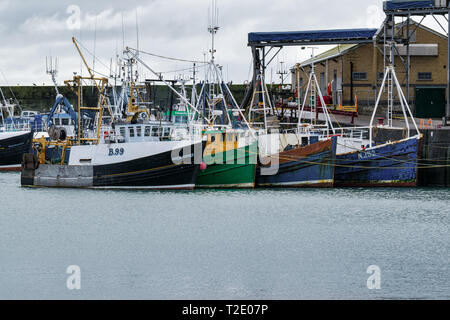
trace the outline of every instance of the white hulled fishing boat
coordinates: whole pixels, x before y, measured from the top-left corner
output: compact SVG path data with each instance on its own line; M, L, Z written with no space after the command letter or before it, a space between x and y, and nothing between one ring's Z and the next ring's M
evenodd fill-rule
M160 121L138 121L138 115L145 111L137 105L138 95L132 84L128 97L126 119L117 119L109 107L105 93L108 81L106 78L97 78L85 62L91 77L74 76L73 80L64 82L78 95L78 110L76 137L49 141L43 137L33 144L37 153L24 155L21 180L22 186L47 187L95 188L182 189L193 189L202 159L203 142L195 130L190 131L188 127L178 128L171 124ZM99 93L98 106L82 106L82 86L84 81L93 81ZM109 125L103 125L103 114L106 109L113 122ZM57 151L50 154L46 151L51 147ZM75 39L73 39L74 44L82 55Z

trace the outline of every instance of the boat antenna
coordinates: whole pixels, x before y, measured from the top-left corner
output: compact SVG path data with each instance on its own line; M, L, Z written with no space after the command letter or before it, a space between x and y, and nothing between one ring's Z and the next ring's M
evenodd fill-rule
M96 51L96 45L97 29L97 15L95 19L94 37L94 41L93 56L93 65L92 69L95 70Z
M136 34L137 50L137 55L139 56L139 27L138 14L137 7L135 12L136 16Z
M214 62L216 50L215 49L215 36L220 28L218 24L219 20L218 19L219 14L217 4L217 0L212 0L211 17L210 23L208 27L208 31L211 35L211 47L210 51L211 55L211 62Z
M126 50L125 49L125 38L124 23L123 11L121 12L122 22L122 43L123 41L122 51Z
M82 78L83 74L83 63L84 62L80 61L80 75ZM80 31L79 36L80 41L82 41L82 30L80 27Z
M135 11L136 27L136 38L137 50L136 52L139 57L139 27L138 14L137 7ZM136 82L138 81L139 75L140 74L139 69L139 64L136 63Z
M97 20L98 16L96 16L95 19L94 37L93 57L93 62L92 69L95 71L96 52L96 46L97 28ZM92 87L92 94L94 91L94 87Z
M50 55L49 59L47 56L46 59L46 73L51 76L53 84L54 84L55 90L58 96L60 94L59 92L57 83L56 78L58 71L58 61L56 57L54 61L53 62L53 58Z

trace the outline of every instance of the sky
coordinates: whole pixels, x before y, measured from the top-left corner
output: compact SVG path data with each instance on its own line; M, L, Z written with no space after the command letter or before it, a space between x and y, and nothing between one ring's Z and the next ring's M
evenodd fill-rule
M148 53L189 60L203 61L211 45L210 35L207 31L211 0L107 0L70 0L0 0L0 85L51 85L51 78L46 72L46 61L51 57L58 59L57 80L60 84L72 77L74 72L86 74L86 69L82 69L80 57L71 40L75 36L82 46L82 50L89 65L102 74L109 74L116 69L115 56L121 53L124 46L136 48ZM248 32L313 30L343 28L378 28L384 19L381 0L276 0L217 0L219 15L219 31L216 37L216 62L222 66L225 80L241 83L251 78L251 52L247 44ZM190 78L192 64L156 58L142 53L141 58L156 71L164 73L164 79ZM309 51L298 48L285 48L267 69L270 82L279 82L277 71L281 62L289 67L310 57ZM155 78L147 69L140 67L139 71L142 78ZM425 20L425 24L442 32L431 16ZM324 46L320 50L325 50L330 47Z

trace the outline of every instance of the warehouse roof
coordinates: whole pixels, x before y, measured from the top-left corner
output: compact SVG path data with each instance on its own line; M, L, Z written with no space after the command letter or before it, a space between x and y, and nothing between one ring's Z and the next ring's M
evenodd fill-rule
M358 46L358 44L342 44L344 45L339 45L333 48L318 55L314 58L314 62L317 63L337 57L338 57L346 53L352 49ZM313 62L312 58L302 62L301 65L303 67L309 65Z
M385 5L385 9L388 10L393 10L412 9L423 9L434 8L435 6L434 1L430 0L426 1L386 1Z
M333 48L318 55L314 59L314 63L319 63L324 61L338 57L357 47L362 44L342 44L334 47ZM417 25L417 27L423 29L440 37L447 39L447 37L441 33L437 31L427 27L421 24L419 24L415 21L411 19L411 25ZM300 63L302 67L310 65L312 63L313 59L309 59ZM402 22L395 25L398 26L402 26Z
M276 45L303 44L323 42L333 42L335 43L353 41L354 43L359 42L370 42L378 29L365 29L346 29L324 30L297 31L283 32L257 32L249 33L248 38L250 45L268 45L272 44Z

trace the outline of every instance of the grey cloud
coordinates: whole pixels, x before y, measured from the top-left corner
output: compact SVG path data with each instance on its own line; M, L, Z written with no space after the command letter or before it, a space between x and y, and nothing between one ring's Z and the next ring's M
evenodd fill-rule
M80 61L71 41L72 36L76 36L89 51L94 52L94 34L96 39L95 53L102 62L109 66L110 60L122 46L122 13L124 23L125 45L136 47L136 10L138 14L140 42L140 49L168 56L199 60L209 48L209 36L206 29L208 21L207 13L211 0L166 0L140 1L134 0L120 1L116 0L102 1L82 0L74 1L26 0L22 1L0 0L0 35L2 39L0 67L11 84L50 83L49 77L45 73L45 56L58 56L60 64L59 77L60 81L71 77L72 72L80 70ZM217 36L218 61L228 72L230 80L241 82L247 79L251 56L247 43L247 33L254 31L280 31L341 28L366 27L367 21L367 8L371 5L381 6L382 0L341 0L337 1L325 0L219 0L220 24L221 28ZM78 5L81 10L81 30L70 30L65 23L69 17L66 11L69 5ZM145 56L142 57L157 70L171 70L187 68L186 64L162 61ZM307 58L307 53L300 52L299 48L289 48L284 50L280 58L286 60L287 64L294 64L297 59ZM104 73L108 73L108 69L97 62L95 67ZM92 65L92 57L86 52L87 59Z

